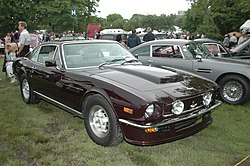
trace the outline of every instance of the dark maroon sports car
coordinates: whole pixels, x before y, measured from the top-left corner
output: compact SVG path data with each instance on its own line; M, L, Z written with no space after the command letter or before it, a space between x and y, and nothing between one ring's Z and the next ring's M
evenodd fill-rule
M43 99L71 113L84 119L85 127L91 139L96 143L103 146L110 146L118 144L123 140L133 144L142 145L152 145L169 142L195 134L212 123L211 111L221 103L216 100L218 92L218 86L213 82L181 71L167 70L141 65L133 55L124 48L117 42L113 41L97 40L87 40L85 41L61 41L41 44L23 58L18 60L13 64L15 73L19 77L21 93L24 102L31 104L36 103Z

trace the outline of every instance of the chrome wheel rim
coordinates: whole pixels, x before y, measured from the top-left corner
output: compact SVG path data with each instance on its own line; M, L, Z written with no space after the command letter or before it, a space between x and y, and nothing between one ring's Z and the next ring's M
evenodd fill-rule
M242 84L238 83L240 82L234 81L228 81L223 87L223 97L228 100L231 101L237 101L241 99L243 95L243 88Z
M104 108L98 105L96 105L92 107L90 111L89 120L90 126L93 132L96 136L100 138L104 138L109 132L110 128L110 124L108 115Z
M23 96L27 101L29 99L30 95L30 89L29 84L27 80L28 79L24 79L22 83L22 88Z

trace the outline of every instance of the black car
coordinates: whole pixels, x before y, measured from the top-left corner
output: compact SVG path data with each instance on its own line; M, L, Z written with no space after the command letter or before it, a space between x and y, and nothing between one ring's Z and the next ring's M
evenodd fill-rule
M211 81L197 77L188 73L161 69L153 67L144 66L126 49L117 42L104 40L85 40L83 41L46 42L38 46L24 58L16 59L13 65L15 73L18 77L20 81L20 88L23 101L29 104L33 104L38 102L42 99L48 101L57 106L66 110L71 113L84 119L85 128L91 139L96 143L103 146L109 146L116 145L125 140L130 143L140 145L154 145L177 140L194 134L205 128L212 123L211 111L222 102L216 100L218 93L218 85Z
M108 40L118 41L122 41L126 43L127 44L128 35L125 33L104 33L106 34L101 34L99 39Z

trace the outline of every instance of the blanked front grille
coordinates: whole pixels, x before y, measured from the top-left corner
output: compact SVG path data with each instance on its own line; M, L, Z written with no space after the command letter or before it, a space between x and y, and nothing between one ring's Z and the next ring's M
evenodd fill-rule
M193 111L199 110L204 107L203 104L203 99L202 95L197 95L199 96L191 96L193 97L182 99L178 99L180 100L185 104L183 113L182 114L182 115ZM163 116L166 117L174 116L175 115L171 112L172 108L172 105L170 104L171 105L167 105L164 107Z

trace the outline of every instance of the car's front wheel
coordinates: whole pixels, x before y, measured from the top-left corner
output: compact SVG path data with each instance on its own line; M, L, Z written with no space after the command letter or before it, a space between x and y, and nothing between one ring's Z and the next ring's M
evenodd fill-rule
M220 85L220 96L223 101L230 104L242 104L246 103L249 99L250 93L250 86L248 82L244 77L237 75L227 75L220 80L218 84Z
M27 103L28 104L34 104L39 102L40 101L39 99L33 91L33 89L31 88L27 78L25 74L21 75L21 76L19 80L20 80L20 88L23 101Z
M123 137L121 132L120 125L119 125L116 117L112 108L105 98L100 95L97 94L92 96L88 97L85 105L83 109L84 121L85 127L88 134L93 141L98 144L104 146L113 146L118 144L122 142L123 141Z

